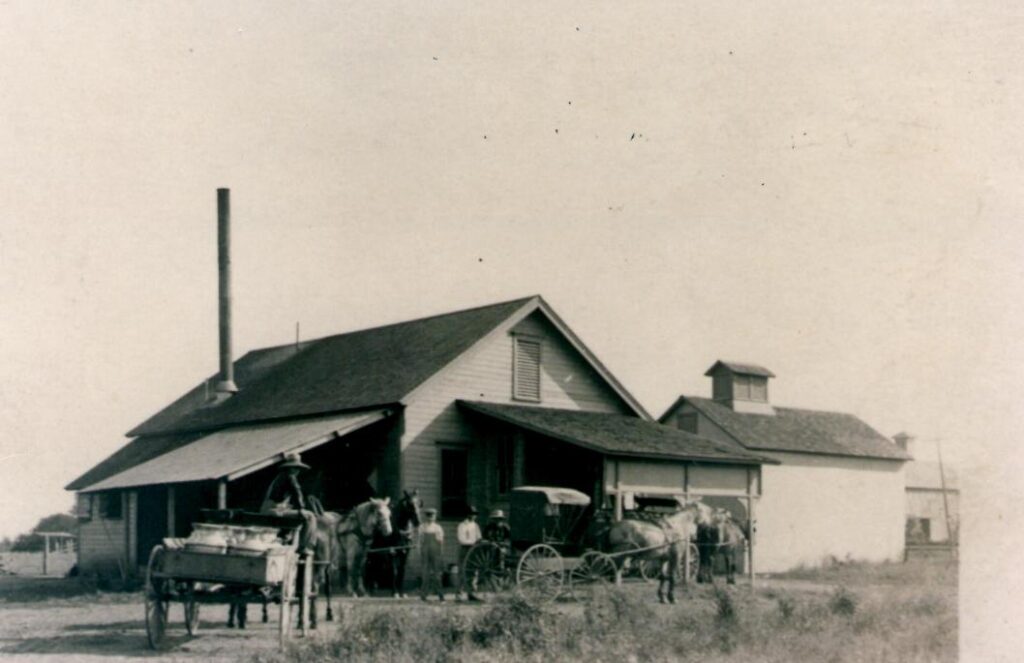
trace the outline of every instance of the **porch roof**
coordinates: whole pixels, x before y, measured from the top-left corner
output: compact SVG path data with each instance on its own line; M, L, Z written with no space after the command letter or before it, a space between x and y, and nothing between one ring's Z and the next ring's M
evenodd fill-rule
M616 414L501 404L459 400L459 405L466 409L521 428L611 456L700 461L720 463L758 465L766 463L777 464L774 460L747 451L738 444L716 441L694 435L681 430L635 417Z
M233 427L215 432L81 489L82 493L147 485L177 483L207 480L236 479L278 462L284 453L306 451L385 418L390 410L374 410L279 423L272 423Z

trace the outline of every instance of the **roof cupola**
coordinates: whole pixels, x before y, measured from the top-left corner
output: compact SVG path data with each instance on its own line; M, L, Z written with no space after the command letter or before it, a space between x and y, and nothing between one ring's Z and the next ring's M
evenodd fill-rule
M718 360L705 372L706 376L712 377L712 385L713 399L726 405L736 412L755 414L774 415L775 411L768 400L768 379L776 376L771 371L759 365Z

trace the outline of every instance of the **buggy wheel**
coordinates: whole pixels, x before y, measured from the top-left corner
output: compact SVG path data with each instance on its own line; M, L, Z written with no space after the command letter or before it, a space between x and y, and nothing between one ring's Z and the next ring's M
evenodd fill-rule
M604 586L618 583L619 570L613 558L605 553L594 551L589 551L582 556L570 573L570 584L574 593L597 586Z
M565 579L564 564L561 556L552 546L545 544L536 544L526 550L519 562L516 573L516 581L519 591L525 596L537 601L552 601L558 598L562 590Z
M500 546L492 542L485 541L475 544L466 555L463 572L471 591L498 592L508 589L510 582L510 576L505 553Z
M638 560L639 569L641 577L646 581L655 580L659 578L663 564L662 560L658 558L650 558L648 559L642 559Z
M196 600L194 594L196 586L196 582L188 582L187 597L183 603L186 629L190 636L194 636L198 633L200 616L200 605Z
M687 582L695 582L699 569L700 562L699 555L699 550L696 544L692 543L689 543L689 564L686 569L686 573L685 577Z
M165 551L163 545L157 545L152 549L146 571L145 602L145 619L148 644L153 649L161 649L164 645L168 617L170 581L160 575L162 568Z

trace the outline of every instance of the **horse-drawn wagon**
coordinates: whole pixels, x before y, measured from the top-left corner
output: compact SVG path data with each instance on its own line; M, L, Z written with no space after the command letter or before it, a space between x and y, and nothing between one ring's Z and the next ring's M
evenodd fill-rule
M618 583L625 572L635 569L638 575L668 580L668 597L671 601L675 575L668 579L662 568L673 569L688 557L687 572L691 579L696 573L697 553L690 541L697 522L706 516L707 507L697 502L678 504L671 513L652 513L646 517L606 523L592 511L590 498L581 492L566 488L523 486L510 492L510 520L511 538L508 545L486 540L477 543L466 556L463 572L476 591L495 592L512 588L540 600L552 600L569 593L579 593L597 585Z
M297 603L300 616L300 629L304 634L308 626L313 568L312 556L297 550L302 519L225 510L204 511L204 522L195 524L192 536L187 539L168 538L152 549L146 572L145 613L148 642L153 649L160 649L165 645L170 603L182 602L186 630L189 636L198 633L200 604L224 604L236 608L247 603L272 601L280 604L279 637L282 648L289 636L291 607Z

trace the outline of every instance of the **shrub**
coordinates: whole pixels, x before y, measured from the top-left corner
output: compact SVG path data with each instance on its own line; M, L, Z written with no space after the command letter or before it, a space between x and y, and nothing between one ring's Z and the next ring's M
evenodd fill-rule
M857 596L841 584L832 594L829 599L828 604L829 608L833 614L850 616L854 614L857 608L858 600Z
M721 625L731 626L737 621L737 614L734 601L730 593L722 588L715 587L713 596L716 610L715 616L717 622Z
M796 603L792 596L778 596L776 600L780 617L783 622L791 622L796 612Z
M472 638L475 643L486 648L504 645L527 652L533 652L543 647L545 640L544 622L554 618L538 605L517 594L513 594L507 601L500 602L483 614L472 627Z

